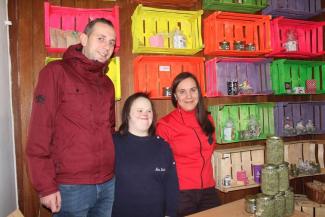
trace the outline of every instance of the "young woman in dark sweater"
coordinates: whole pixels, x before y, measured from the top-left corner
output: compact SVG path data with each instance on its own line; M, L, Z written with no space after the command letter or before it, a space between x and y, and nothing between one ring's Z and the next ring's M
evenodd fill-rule
M175 164L172 153L167 143L162 139L155 135L155 114L152 103L146 93L135 93L127 99L122 110L122 123L117 134L113 136L115 147L116 164L115 171L116 175L115 198L112 217L175 217L178 198L178 182Z

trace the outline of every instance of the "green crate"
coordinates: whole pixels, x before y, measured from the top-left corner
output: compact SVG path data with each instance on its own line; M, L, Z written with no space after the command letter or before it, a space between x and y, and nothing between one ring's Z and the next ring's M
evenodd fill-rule
M288 82L291 84L291 89L294 89L296 87L306 87L306 81L312 79L316 80L316 93L325 93L325 61L311 61L297 60L279 59L272 62L271 67L271 73L272 89L275 95L286 94L293 94L287 92L285 88L285 83Z
M215 131L216 133L217 143L221 144L226 143L255 140L265 139L269 136L274 134L275 131L274 126L274 103L267 103L255 104L249 103L251 104L243 104L221 105L209 106L209 110L214 120L216 127ZM249 120L251 120L251 117L254 117L260 127L260 133L258 136L249 138L243 138L243 132L247 132ZM224 132L226 123L230 118L234 124L234 138L231 140L225 140L224 136Z
M203 9L208 10L213 10L228 11L232 12L251 13L255 13L263 9L268 6L267 1L268 0L204 0L203 3Z

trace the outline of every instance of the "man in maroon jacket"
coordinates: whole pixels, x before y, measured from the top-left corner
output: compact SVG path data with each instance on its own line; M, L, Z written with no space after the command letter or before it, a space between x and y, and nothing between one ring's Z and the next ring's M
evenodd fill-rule
M63 216L106 217L111 216L111 209L114 197L114 146L112 140L112 133L115 127L115 96L113 83L105 74L107 64L114 50L116 37L112 23L106 19L100 18L90 22L80 37L81 44L70 46L64 54L62 60L52 62L42 69L39 75L38 83L35 90L26 151L27 155L31 181L40 197L41 204L48 208L59 217Z

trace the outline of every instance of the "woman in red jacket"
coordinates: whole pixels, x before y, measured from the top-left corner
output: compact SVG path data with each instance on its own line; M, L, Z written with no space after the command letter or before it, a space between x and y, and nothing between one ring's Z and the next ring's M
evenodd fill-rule
M178 216L184 216L218 206L219 202L216 192L211 161L212 154L215 147L215 137L213 121L211 117L206 110L204 104L201 89L195 76L188 72L183 72L176 76L172 84L172 102L175 108L171 113L160 119L157 125L157 134L164 138L170 145L175 158L180 190L180 198L178 212Z

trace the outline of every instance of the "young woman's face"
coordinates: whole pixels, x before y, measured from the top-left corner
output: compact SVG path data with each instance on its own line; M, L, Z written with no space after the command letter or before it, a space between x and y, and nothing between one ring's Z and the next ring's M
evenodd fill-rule
M150 127L152 123L153 119L153 113L151 104L149 100L143 97L140 97L135 100L131 106L130 110L129 119L129 132L135 135L140 136L147 136L148 134L148 130Z
M192 78L186 78L178 84L178 85L175 92L176 98L178 104L183 110L187 111L191 111L195 109L198 103L199 99L199 95L198 91L199 91L197 86L195 82Z

